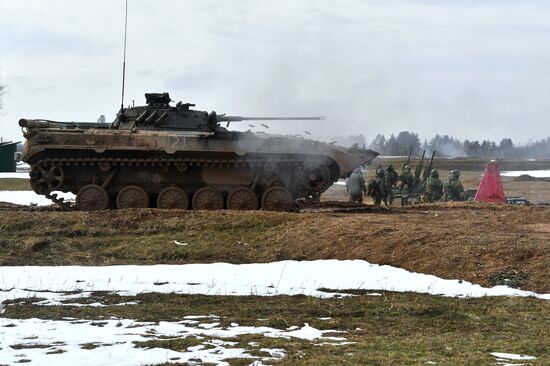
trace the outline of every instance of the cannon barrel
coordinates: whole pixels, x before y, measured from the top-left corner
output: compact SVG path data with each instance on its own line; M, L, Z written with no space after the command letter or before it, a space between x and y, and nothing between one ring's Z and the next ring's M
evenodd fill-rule
M26 119L20 119L19 121L19 125L20 127L31 128L56 128L60 127L58 123L56 123L49 121L42 120Z
M268 121L289 120L322 120L326 119L322 116L308 117L252 117L234 116L218 115L217 118L218 122L228 122L251 121Z
M62 122L46 120L36 119L19 119L19 126L27 128L109 128L110 124L105 123L85 122Z

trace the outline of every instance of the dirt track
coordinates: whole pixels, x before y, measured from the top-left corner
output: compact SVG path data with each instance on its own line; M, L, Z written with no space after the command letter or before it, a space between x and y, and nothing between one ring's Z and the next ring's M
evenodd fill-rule
M33 212L17 211L3 212L0 217L0 265L22 265L178 263L209 262L225 261L234 263L263 262L288 259L301 260L330 259L365 259L372 263L387 264L446 278L459 278L484 285L507 284L539 292L550 292L550 208L540 206L518 207L472 204L443 204L416 206L405 209L377 209L371 206L355 207L339 204L339 210L353 208L352 212L289 213L249 212L206 212L143 210L114 211L93 213L73 212ZM176 240L188 242L190 246L177 246L172 242Z

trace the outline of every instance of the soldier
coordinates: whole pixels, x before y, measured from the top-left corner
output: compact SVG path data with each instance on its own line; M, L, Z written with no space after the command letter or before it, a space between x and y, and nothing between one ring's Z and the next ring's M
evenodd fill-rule
M397 184L398 180L398 176L399 177L397 173L394 169L392 165L390 165L386 168L385 175L385 180L387 191L388 200L390 205L394 204L393 203L394 198L393 193L393 187Z
M464 189L462 184L460 180L460 170L452 170L449 177L448 181L444 184L444 201L464 201Z
M439 178L439 174L437 170L433 169L430 173L430 175L426 181L424 186L423 201L431 203L438 201L442 198L444 185L442 181Z
M408 205L408 200L409 194L413 188L414 181L414 177L411 172L409 165L404 165L402 174L398 177L399 182L399 186L401 189L401 206L405 206Z
M359 202L359 203L363 202L363 193L367 192L363 175L360 169L356 167L353 171L351 175L348 179L346 183L346 189L350 197L350 202Z
M385 206L388 206L387 195L387 190L385 178L385 174L383 169L378 169L375 178L369 181L367 188L367 194L373 198L373 201L376 206L380 206L381 202L384 201Z

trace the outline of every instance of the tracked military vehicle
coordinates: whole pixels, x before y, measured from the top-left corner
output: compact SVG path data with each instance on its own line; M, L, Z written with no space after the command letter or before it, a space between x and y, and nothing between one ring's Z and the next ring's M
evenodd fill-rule
M278 118L229 116L190 109L193 104L179 102L172 107L168 93L146 93L146 106L122 108L113 123L89 123L59 122L37 119L21 119L19 123L27 140L23 160L31 165L30 180L34 191L51 199L66 209L94 210L156 207L163 209L215 209L254 210L259 209L283 211L290 211L299 199L317 199L333 182L350 174L355 167L369 162L378 154L372 151L356 148L351 150L299 137L282 136L259 133L229 131L229 123L247 120L316 119L322 118ZM76 193L76 205L64 201L56 195L55 191Z

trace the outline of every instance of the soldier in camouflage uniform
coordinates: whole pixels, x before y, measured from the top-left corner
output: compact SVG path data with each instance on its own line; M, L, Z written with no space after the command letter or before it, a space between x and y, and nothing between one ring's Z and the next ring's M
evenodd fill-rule
M408 203L409 193L412 191L414 182L414 177L411 172L409 165L404 165L402 174L398 177L399 185L401 189L401 206L405 206L409 204Z
M427 202L432 203L440 200L443 196L444 185L443 181L439 178L439 174L437 170L433 169L430 173L430 175L426 181L424 187L424 191L422 197L423 202Z
M385 180L387 191L388 201L390 205L392 205L394 200L393 191L392 192L393 187L397 184L398 180L398 176L399 177L397 173L394 169L392 165L390 165L386 168L385 175Z
M366 193L367 190L365 185L365 181L362 173L360 169L356 167L353 171L351 175L348 179L346 183L346 189L350 197L350 202L359 202L359 203L363 202L363 193Z
M384 201L385 206L389 206L388 205L387 197L388 198L384 169L378 169L375 178L369 181L367 188L367 194L374 199L373 201L376 206L380 206L381 202Z
M460 180L460 170L452 170L449 177L448 181L444 184L444 201L464 201L464 189L462 184Z

